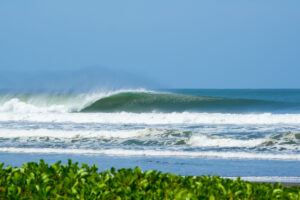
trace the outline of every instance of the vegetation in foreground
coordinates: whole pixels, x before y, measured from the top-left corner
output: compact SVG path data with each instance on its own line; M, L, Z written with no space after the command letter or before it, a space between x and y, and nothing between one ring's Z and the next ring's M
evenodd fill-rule
M107 171L99 172L96 165L89 166L83 163L80 168L78 163L73 163L70 159L67 165L63 165L59 162L51 165L46 164L42 159L39 163L33 162L24 163L22 167L18 168L14 168L10 166L4 167L4 163L0 164L0 199L101 199L186 199L210 199L208 200L221 199L285 199L300 200L300 187L285 187L280 184L254 183L243 181L239 179L235 180L221 178L218 176L204 176L196 177L188 176L184 177L168 173L157 172L156 170L143 172L138 168L130 169L121 169L117 171L113 168Z

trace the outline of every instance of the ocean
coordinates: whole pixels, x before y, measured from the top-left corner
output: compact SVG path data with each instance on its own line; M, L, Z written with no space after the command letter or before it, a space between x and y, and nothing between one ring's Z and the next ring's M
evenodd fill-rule
M138 166L145 170L157 169L162 171L185 175L217 174L226 177L235 177L240 176L247 180L258 181L271 181L300 182L300 90L296 89L170 89L159 90L131 89L129 90L103 91L82 93L74 92L57 93L44 91L27 93L0 91L0 162L15 166L21 166L23 162L36 161L43 159L51 163L61 160L65 162L70 158L80 163L97 164L102 171L112 167L121 168Z

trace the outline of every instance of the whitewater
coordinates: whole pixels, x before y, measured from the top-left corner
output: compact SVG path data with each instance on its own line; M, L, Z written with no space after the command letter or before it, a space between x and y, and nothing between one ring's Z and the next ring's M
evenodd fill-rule
M231 164L235 159L240 161L255 160L259 162L300 162L300 90L162 90L156 91L142 89L78 93L31 93L27 94L5 93L0 93L0 156L15 155L31 156L36 155L53 156L57 155L70 156L90 156L94 159L106 157L118 157L122 159L127 158L127 163L134 163L138 157L144 161L152 159L150 166L156 167L160 165L152 160L167 159L174 159L184 163L189 162L194 163L189 159L196 159L198 163L206 159L221 159ZM291 174L282 174L286 176L298 176L296 171ZM249 172L245 172L244 176L249 176ZM226 170L217 173L222 175ZM231 176L233 172L224 175ZM171 165L170 170L176 165Z

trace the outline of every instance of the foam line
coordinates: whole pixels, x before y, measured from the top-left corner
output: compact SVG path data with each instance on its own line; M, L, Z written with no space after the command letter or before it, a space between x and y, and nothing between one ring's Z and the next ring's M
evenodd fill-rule
M188 143L190 146L197 147L246 147L250 148L251 147L255 147L262 144L267 141L266 138L256 139L252 139L244 140L229 138L210 138L206 136L202 135L200 136L193 136L189 139Z
M254 182L273 182L290 183L300 183L300 177L290 177L272 176L250 176L246 177L239 177L243 180ZM236 177L222 177L224 178L228 178L236 180L238 178Z
M269 113L255 114L234 114L212 113L191 113L187 112L181 113L130 113L123 112L119 113L17 113L0 113L0 122L14 121L35 122L51 122L64 123L68 122L73 123L94 123L117 124L191 124L300 124L300 114L273 114Z
M216 152L212 151L202 152L173 151L165 150L167 151L151 150L137 150L115 149L101 149L97 150L87 149L69 149L35 148L0 148L0 152L13 153L26 153L49 154L80 154L89 155L87 154L96 155L119 156L138 156L161 157L191 157L189 158L197 157L208 158L231 159L239 159L262 160L289 160L300 161L300 154L282 154L260 153L234 152Z
M58 130L40 129L24 130L4 129L0 129L0 138L14 138L35 137L43 137L64 138L107 138L105 139L114 138L126 138L137 137L142 135L146 133L144 129L138 130L121 130L111 131L107 130L95 131L92 130L76 131L67 130L69 131Z

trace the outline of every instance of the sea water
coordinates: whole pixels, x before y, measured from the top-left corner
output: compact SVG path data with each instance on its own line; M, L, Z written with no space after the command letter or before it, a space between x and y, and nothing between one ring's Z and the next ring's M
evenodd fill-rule
M24 162L35 161L42 159L52 163L62 159L64 163L69 157L75 161L97 164L99 168L105 170L111 167L121 168L138 166L145 170L157 169L162 171L185 175L217 174L222 176L231 177L241 176L249 180L300 182L300 90L275 89L271 90L215 90L193 89L171 90L127 90L78 93L74 92L62 93L45 92L31 93L13 93L5 90L0 93L0 161L10 165L19 166Z

